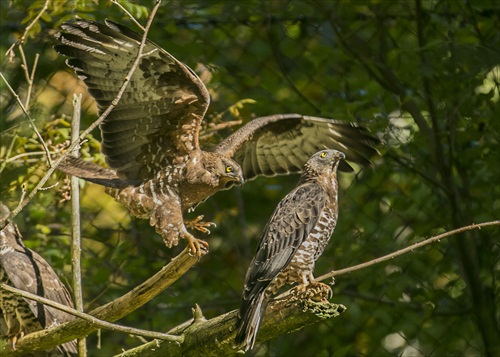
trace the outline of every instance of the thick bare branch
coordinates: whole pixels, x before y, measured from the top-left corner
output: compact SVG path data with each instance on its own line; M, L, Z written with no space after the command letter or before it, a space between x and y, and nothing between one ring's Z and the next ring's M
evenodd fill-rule
M119 356L139 356L143 357L156 356L220 356L238 352L232 348L236 331L234 329L237 311L232 311L209 320L205 319L197 306L193 311L194 318L190 322L172 330L184 337L184 343L174 343L170 341L155 340L149 343L122 353ZM290 296L286 299L274 301L268 307L261 325L257 341L261 342L272 339L284 334L289 333L326 319L336 317L346 310L344 306L326 302L315 302L311 300L300 300Z
M65 305L19 289L5 284L0 284L0 289L8 291L28 299L50 306L74 316L78 317L91 323L97 327L129 334L145 337L163 339L168 339L170 338L175 339L178 337L171 335L139 329L119 325L95 318L94 316L89 315Z
M131 313L155 297L176 281L198 262L198 258L191 256L187 248L152 277L126 294L105 305L91 311L88 314L98 319L113 322ZM1 353L6 353L6 356L20 356L29 351L36 351L48 349L58 345L89 334L100 327L94 323L79 319L73 321L48 329L40 331L27 335L18 341L16 347L15 351L9 347Z

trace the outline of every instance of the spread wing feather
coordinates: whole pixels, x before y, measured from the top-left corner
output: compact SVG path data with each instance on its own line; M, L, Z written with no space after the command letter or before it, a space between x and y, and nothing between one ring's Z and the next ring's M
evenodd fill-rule
M303 165L311 155L318 151L326 148L339 150L345 153L346 159L364 165L370 164L370 158L378 153L373 146L378 144L379 140L373 136L364 128L354 123L330 119L306 116L298 114L281 114L254 119L239 129L224 140L216 147L215 151L235 159L243 169L245 180L250 180L261 175L270 176L301 172ZM338 168L343 171L351 171L352 169L344 160Z
M144 50L145 55L141 60L118 104L111 112L101 125L103 142L102 150L110 167L116 171L120 177L131 180L152 178L161 168L171 163L177 157L199 148L198 139L200 125L209 104L209 94L204 85L195 73L189 68L152 42L147 41ZM56 51L70 58L66 61L85 82L91 95L96 99L100 112L104 111L116 97L129 71L137 56L142 36L123 26L107 20L105 25L86 20L79 20L73 23L64 23L62 27L63 31L57 35L60 45L55 46Z

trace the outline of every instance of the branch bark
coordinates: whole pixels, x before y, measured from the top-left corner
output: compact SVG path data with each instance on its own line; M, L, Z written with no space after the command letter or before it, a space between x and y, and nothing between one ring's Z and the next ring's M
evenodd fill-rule
M72 282L74 298L75 309L82 312L84 311L83 300L83 295L81 279L81 233L80 210L80 201L79 178L74 176L70 178L71 192L71 223L72 231L71 254L72 276ZM78 141L80 127L81 109L81 101L82 95L73 94L73 113L71 125L71 143ZM78 340L78 353L79 357L87 357L85 337ZM77 145L73 153L74 157L79 157L79 148Z
M102 320L113 322L131 313L155 297L176 281L198 262L198 258L191 256L186 248L176 257L172 259L170 263L165 266L157 273L146 281L138 286L128 293L109 303L93 310L88 314ZM24 355L28 352L46 350L79 337L88 335L99 328L96 324L84 320L79 319L48 329L39 331L28 335L18 341L16 345L16 351L10 345L2 352L2 356L20 356Z
M237 310L206 320L203 316L200 309L197 305L193 310L194 319L168 332L180 333L183 337L184 343L161 340L156 340L124 352L119 356L139 356L143 357L156 356L200 356L215 357L237 352L232 346L236 331L234 327L236 323ZM290 296L286 299L273 301L268 307L260 328L257 342L263 342L300 329L306 326L328 319L336 317L346 310L345 306L326 302L317 302L310 300L299 300Z

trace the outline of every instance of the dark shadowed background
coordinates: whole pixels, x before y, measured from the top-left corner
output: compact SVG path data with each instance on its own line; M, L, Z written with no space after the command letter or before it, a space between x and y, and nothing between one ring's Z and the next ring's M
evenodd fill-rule
M499 84L500 80L500 4L496 1L419 1L163 1L148 37L195 70L209 88L212 99L206 122L217 123L278 113L297 113L354 121L363 125L384 142L372 168L358 168L354 174L340 174L340 219L331 243L316 266L317 275L367 261L453 228L500 218ZM499 259L499 228L487 228L456 236L379 265L336 278L333 301L348 307L342 316L257 346L249 356L300 356L389 355L482 355L498 353ZM198 207L191 217L201 214L218 225L207 238L211 253L166 292L118 323L139 328L164 332L191 317L191 307L198 302L207 319L237 308L245 274L261 232L276 204L296 183L298 176L256 179L239 188L217 194ZM99 186L82 182L83 287L86 312L114 299L155 273L185 246L168 249L146 221L134 219ZM140 31L122 10L110 2L74 1L52 4L31 31L22 49L30 67L39 53L29 109L51 151L57 151L68 137L72 93L84 93L82 129L96 120L96 106L53 47L58 25L77 16L102 21L107 18ZM12 95L2 80L0 100L0 192L2 201L12 209L21 198L23 184L29 193L47 169L41 146ZM15 219L26 239L26 243L51 263L64 282L70 282L69 239L70 202L62 202L65 176L58 174L48 184L60 185L41 192ZM1 1L1 71L23 101L29 91L18 50L12 63L4 54L46 3L38 1ZM89 356L108 356L143 343L137 338L104 330L88 337ZM152 3L119 1L144 25ZM98 147L99 133L96 129L83 148L82 156L104 162ZM207 139L208 145L231 132L228 128Z

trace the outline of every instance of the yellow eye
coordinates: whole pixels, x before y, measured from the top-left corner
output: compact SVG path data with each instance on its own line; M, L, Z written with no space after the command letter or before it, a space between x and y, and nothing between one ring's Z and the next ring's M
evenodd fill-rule
M321 158L325 158L327 155L327 153L325 152L323 152L320 154Z
M226 166L226 173L232 173L234 170L231 166Z

